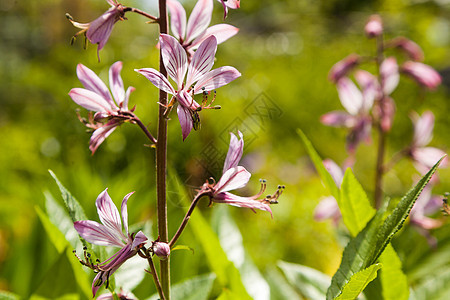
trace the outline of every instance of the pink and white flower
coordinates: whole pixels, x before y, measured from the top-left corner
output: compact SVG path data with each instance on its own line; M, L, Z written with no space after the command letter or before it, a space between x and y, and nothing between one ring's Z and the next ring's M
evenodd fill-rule
M401 70L403 73L409 76L422 86L430 89L434 89L441 84L442 80L438 72L428 65L419 62L407 61L402 65Z
M225 161L222 176L217 183L212 178L212 183L207 181L202 187L202 191L210 191L206 194L210 197L210 202L225 203L233 206L250 208L252 210L258 209L270 212L272 216L272 211L268 205L278 203L277 200L281 194L285 186L279 186L277 190L273 195L269 195L262 199L259 199L266 189L266 184L265 180L261 180L261 189L259 193L250 197L243 197L232 194L229 191L244 187L248 182L251 176L251 174L242 166L238 166L238 165L243 153L244 142L242 133L238 131L239 139L231 132L230 146Z
M226 17L228 12L228 8L232 9L236 9L240 8L240 0L217 0L222 3L224 10L224 20Z
M112 65L109 71L109 78L112 95L101 79L91 70L82 64L78 64L77 69L77 76L85 88L72 88L69 95L75 103L91 111L95 112L94 119L86 126L95 129L91 137L89 149L94 153L103 141L120 125L125 121L124 115L131 111L128 110L128 102L131 92L135 90L133 87L129 87L126 92L120 74L122 67L122 62L118 61ZM92 121L101 121L95 123Z
M100 287L105 283L108 285L110 276L127 260L137 254L139 250L146 242L147 238L141 231L130 234L128 230L128 223L127 202L132 193L127 194L124 198L121 206L122 221L119 213L112 200L105 189L98 197L96 201L97 210L102 224L95 221L87 220L74 222L74 226L81 237L90 243L102 246L114 246L121 249L106 260L93 266L98 273L94 279L92 286L92 290L94 297ZM125 229L125 235L122 229L122 222Z
M226 24L220 24L209 27L210 22L213 9L213 0L199 0L192 11L188 21L186 21L186 13L181 3L176 0L168 0L167 3L171 18L171 30L174 36L181 44L188 54L188 58L191 58L194 52L204 40L213 35L217 38L217 44L221 43L233 36L240 30L233 26Z
M376 37L382 34L383 32L383 26L381 18L379 15L372 15L369 20L366 24L364 30L367 36L367 37L372 38Z
M178 102L177 112L182 131L183 141L187 137L193 128L196 129L199 121L198 112L205 108L216 108L214 107L200 105L194 100L193 96L197 94L208 92L225 85L242 75L234 68L229 66L221 67L211 70L214 63L214 58L217 48L217 41L216 36L212 35L205 39L194 54L190 63L188 63L186 52L180 43L174 37L161 33L160 38L161 52L164 65L169 75L176 83L176 88L173 87L167 78L158 71L152 68L135 69L149 80L158 88L174 96L173 100Z
M355 74L355 78L361 87L362 91L347 77L342 77L336 84L340 100L346 111L334 111L326 114L321 117L321 122L326 125L338 127L345 127L351 130L347 138L347 147L350 152L353 152L358 144L362 141L370 142L370 134L372 122L369 112L373 105L375 98L379 92L379 86L377 81L373 75L366 71L359 70Z
M69 19L75 27L83 29L74 36L76 36L82 33L85 33L87 38L90 42L94 44L98 44L97 54L99 58L99 52L104 46L108 40L112 31L113 27L116 22L120 20L124 20L125 11L123 5L119 3L115 0L105 0L112 6L108 10L99 17L93 21L89 23L82 23L76 22L69 18Z

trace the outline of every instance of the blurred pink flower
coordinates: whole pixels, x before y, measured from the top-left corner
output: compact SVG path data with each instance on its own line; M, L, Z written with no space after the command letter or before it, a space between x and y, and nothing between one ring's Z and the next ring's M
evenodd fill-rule
M198 111L206 108L215 108L213 107L200 105L192 98L196 94L207 92L225 85L242 75L234 68L229 66L221 67L210 71L213 65L217 46L217 41L216 36L212 35L202 42L198 49L194 54L190 63L188 64L186 52L177 40L171 36L164 34L160 34L160 40L161 50L163 61L169 75L178 86L174 89L167 78L158 71L152 68L135 69L149 80L158 88L174 96L178 103L177 111L182 131L184 141L194 127L195 129L199 122ZM185 81L186 71L187 76Z
M386 48L396 48L401 50L407 54L409 58L413 60L414 61L423 61L424 57L424 54L422 50L419 45L412 41L404 37L396 37L386 43Z
M98 273L94 279L92 286L92 291L94 296L102 284L106 282L107 286L109 282L109 278L125 261L134 256L145 243L148 239L141 231L130 234L128 230L128 223L127 202L132 193L127 194L124 198L121 206L122 220L121 220L119 212L105 189L97 198L96 203L98 214L102 224L92 220L78 221L74 222L74 226L81 237L90 243L102 246L111 246L120 247L121 249L108 259L93 266ZM122 221L126 232L126 235L122 232Z
M381 88L385 96L390 95L395 89L398 85L400 77L399 72L397 61L394 57L388 57L381 63L380 67L380 71L381 83L380 81Z
M382 34L383 32L383 27L381 17L378 15L372 15L369 19L369 20L366 24L364 30L367 37L372 38L376 37Z
M213 180L212 184L207 181L203 186L201 190L207 190L211 201L218 203L225 203L233 206L250 208L252 210L258 209L270 212L272 216L272 212L269 206L271 204L278 203L277 200L285 186L279 186L277 191L273 195L269 195L262 199L258 199L264 192L266 188L265 180L261 180L261 189L259 193L250 197L241 197L228 192L228 191L238 189L244 187L248 182L251 176L251 174L243 167L238 165L242 156L244 143L242 132L238 132L239 140L235 135L231 133L230 146L224 164L223 174L217 183Z
M337 83L340 79L344 77L360 63L360 57L356 54L350 54L350 55L338 62L331 68L329 73L328 75L328 79L334 83Z
M240 0L217 0L222 3L224 10L224 20L227 16L228 10L228 8L234 9L236 9L240 8Z
M188 21L186 23L186 13L181 3L176 0L168 0L167 4L171 17L171 29L173 34L187 52L189 60L193 54L193 50L196 50L203 41L212 35L216 37L218 45L237 33L239 29L233 26L226 24L220 24L209 27L210 22L213 9L213 0L199 0L192 11Z
M89 149L94 153L103 141L120 125L124 122L123 114L129 112L128 107L128 103L129 97L134 88L130 86L125 93L123 82L120 74L122 67L122 62L118 61L111 66L109 72L109 78L112 95L101 79L91 70L82 64L78 64L77 69L77 76L85 88L72 88L69 95L75 103L91 111L95 112L94 121L100 121L100 123L86 124L95 130L91 136Z
M410 114L414 125L414 133L413 140L409 149L409 154L415 162L415 166L418 171L423 174L429 171L437 161L445 155L445 152L439 149L432 147L426 147L432 139L432 134L434 126L434 114L430 111L426 111L420 116L416 113ZM440 167L446 167L448 162L448 158L445 158Z
M373 75L366 71L359 70L355 74L355 78L362 89L362 93L350 78L345 77L341 78L336 84L340 100L347 112L341 111L334 111L326 114L321 117L321 122L326 125L338 127L345 127L350 129L350 133L347 137L347 146L349 151L353 152L358 144L362 141L370 142L370 134L372 122L369 112L373 105L374 100L379 91L378 83Z
M418 83L423 86L430 89L434 89L441 84L442 79L438 72L437 72L431 67L425 64L419 62L407 61L401 66L401 71L412 78Z
M89 23L80 23L73 21L70 17L69 19L75 27L83 29L74 36L85 32L87 38L90 42L94 44L98 44L97 54L100 61L99 52L104 46L108 40L113 28L114 24L118 21L124 19L125 12L123 6L115 0L105 0L112 6L106 12L99 17L93 21Z

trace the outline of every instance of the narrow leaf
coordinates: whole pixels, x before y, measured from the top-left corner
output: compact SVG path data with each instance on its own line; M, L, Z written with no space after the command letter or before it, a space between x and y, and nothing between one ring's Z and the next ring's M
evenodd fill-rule
M357 298L358 296L364 289L367 285L369 283L377 277L377 271L381 268L381 264L375 264L353 275L348 283L344 287L341 294L335 299L340 300L352 300Z
M329 173L324 166L321 158L316 151L304 133L298 128L297 132L300 136L307 152L315 167L321 179L332 196L337 200L339 199L339 190L334 181L332 177Z
M380 277L382 286L382 291L383 299L388 300L407 300L409 297L409 290L408 281L406 276L402 270L402 264L399 258L392 245L388 245L385 250L381 255L379 260L383 266L383 267L380 273Z
M171 287L171 299L176 300L207 300L213 286L214 281L216 277L214 274L210 273L210 274L201 275L186 280ZM160 295L156 294L146 300L158 300Z

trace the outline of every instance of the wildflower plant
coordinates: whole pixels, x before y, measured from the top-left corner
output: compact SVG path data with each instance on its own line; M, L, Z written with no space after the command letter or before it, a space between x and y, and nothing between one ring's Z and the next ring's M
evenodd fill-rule
M100 222L88 220L79 204L56 178L76 231L83 246L83 255L75 254L81 264L92 271L90 292L99 299L132 299L134 290L125 290L122 282L116 282L114 278L123 266L135 259L141 259L140 270L149 272L159 299L171 299L171 256L178 254L175 250L191 248L177 243L188 225L192 224L197 238L204 240L207 247L214 249L214 255L206 254L206 259L211 264L221 291L213 295L206 294L205 299L216 296L222 299L251 299L249 292L241 279L236 265L225 258L218 267L215 261L226 255L214 235L209 230L201 216L192 214L201 199L208 199L211 208L224 204L253 211L266 211L273 218L272 205L277 204L285 188L279 184L273 194L266 195L267 181L260 179L260 191L252 196L241 196L239 189L246 187L252 190L250 171L240 163L244 152L244 134L240 131L230 133L230 141L221 176L204 178L204 185L198 186L183 219L173 235L169 236L169 222L167 194L168 158L171 150L168 146L168 126L175 126L172 118L174 107L181 127L178 143L190 143L188 136L200 128L202 110L217 109L231 104L215 90L232 83L242 75L237 69L231 66L213 67L218 46L236 34L240 29L224 23L210 26L215 2L221 2L226 19L229 9L239 9L240 0L198 0L188 18L182 3L175 0L158 0L158 17L137 8L129 7L115 0L107 0L108 10L91 23L78 23L68 14L69 21L80 30L74 37L84 34L87 41L97 45L98 59L118 21L126 21L125 14L134 13L144 17L150 23L160 28L153 51L159 52L160 68L147 67L134 70L150 81L149 90L155 87L159 90L158 99L148 99L158 113L156 134L152 132L136 114L136 106L130 106L129 100L134 88L125 86L120 73L127 65L118 60L109 69L109 89L96 73L95 66L77 65L76 73L83 87L74 87L69 92L70 99L88 111L87 118L79 115L79 119L92 133L89 144L90 153L98 155L97 148L122 124L127 123L138 126L150 143L150 150L154 152L156 177L153 185L156 189L155 211L157 227L156 234L128 224L128 200L133 193L126 194L118 211L106 187L91 187L102 190L95 202ZM446 165L445 152L427 145L431 140L434 123L433 113L426 111L421 116L413 112L414 135L411 143L394 155L391 161L385 162L387 135L391 132L396 111L395 91L403 74L415 81L420 87L430 90L435 89L441 82L440 75L431 67L422 63L424 54L418 45L403 36L384 41L381 16L373 15L364 28L367 38L375 41L376 51L373 57L353 53L331 67L329 78L336 86L339 100L344 109L327 113L320 118L323 124L335 127L344 127L347 131L347 159L341 168L335 161L321 159L303 132L299 133L307 151L332 197L325 198L316 209L315 218L320 221L331 217L336 225L342 221L346 226L350 240L342 255L341 266L334 276L325 280L329 289L317 291L325 299L355 299L376 276L379 269L385 271L380 277L384 298L389 299L408 299L409 288L401 268L401 262L390 243L394 234L402 228L407 218L436 247L431 231L445 223L441 220L432 218L437 206L431 192L430 182L438 167ZM422 177L404 197L394 203L389 203L383 189L383 178L401 158L410 158ZM372 202L351 170L357 163L356 154L361 142L371 144L373 131L377 133L378 144L374 179ZM317 278L314 272L305 272L300 276L313 283ZM392 274L397 275L400 288L392 287ZM385 55L386 49L398 51L404 56ZM377 71L372 73L362 67L367 64L375 65ZM132 203L150 198L136 193ZM268 214L260 213L253 218L268 218ZM178 191L180 199L186 187L179 187ZM309 294L299 293L306 298L314 298ZM196 295L191 286L187 290ZM437 184L436 175L431 183ZM392 296L397 292L402 294L398 297Z

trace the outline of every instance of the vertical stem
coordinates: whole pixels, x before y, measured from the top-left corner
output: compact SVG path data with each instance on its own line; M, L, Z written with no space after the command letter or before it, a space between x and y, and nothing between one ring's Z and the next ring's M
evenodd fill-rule
M161 90L160 89L159 96L159 105L158 128L158 132L156 148L156 173L157 195L158 232L161 242L168 242L167 210L166 191L167 156L167 120L164 115L165 108L161 105L167 105L167 93ZM170 258L166 260L161 260L160 265L160 273L162 289L167 300L170 300L170 270L169 266ZM168 33L168 24L166 0L159 0L159 19L160 33ZM160 54L159 68L161 73L167 78L167 72L164 66L161 53Z
M381 125L381 119L384 113L384 106L385 96L383 90L383 82L380 70L381 63L382 63L384 58L383 51L384 53L383 35L379 35L377 38L377 48L376 61L378 70L379 80L381 87L381 95L378 103L380 110L379 118L377 121L376 127L378 131L378 145L376 167L375 181L374 202L374 206L378 209L382 205L383 195L383 189L382 191L383 184L382 180L384 171L384 156L386 144L386 134Z

